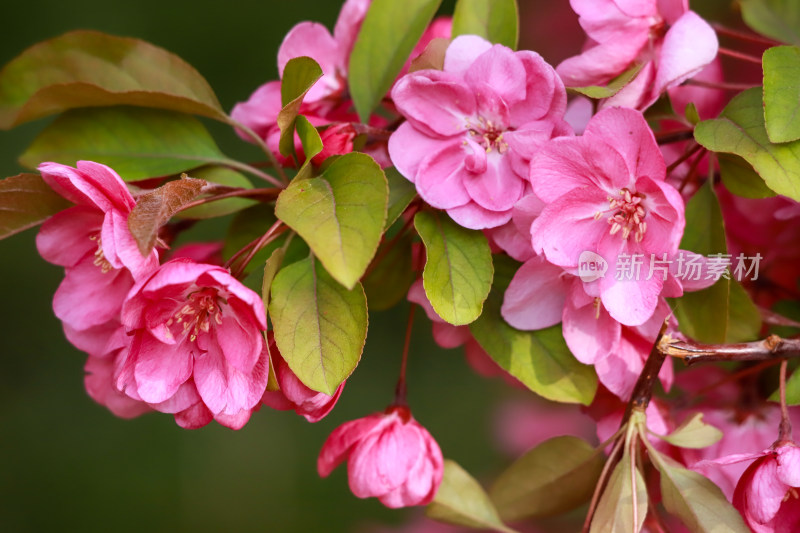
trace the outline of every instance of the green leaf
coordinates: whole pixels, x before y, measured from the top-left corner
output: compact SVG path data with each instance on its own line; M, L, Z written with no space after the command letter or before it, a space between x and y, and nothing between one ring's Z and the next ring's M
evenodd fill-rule
M739 196L750 198L763 198L772 197L777 194L767 187L763 179L758 175L750 164L739 156L729 154L719 153L717 156L722 183L732 193Z
M683 421L679 427L666 436L658 436L663 440L675 446L683 448L704 448L712 445L717 442L722 438L723 434L720 430L713 426L703 422L703 413L698 412L687 418Z
M614 95L634 79L642 68L644 64L635 64L613 79L605 86L569 87L567 87L568 91L586 96L590 98L597 99L609 98Z
M734 279L726 279L722 277L710 287L696 292L687 292L680 298L676 300L675 311L682 332L699 341L709 343L740 342L757 338L761 323L760 314L741 284ZM727 246L725 240L725 230L720 207L710 182L706 182L686 204L686 227L680 247L703 255L720 254L727 254Z
M794 141L800 138L800 122L796 119L800 108L800 48L793 46L780 46L767 49L763 55L763 98L766 129L770 142L779 143Z
M498 515L491 501L479 483L454 461L446 459L444 463L444 477L432 503L428 505L425 513L427 517L438 521L479 529L489 529L505 533L515 532L503 524Z
M787 405L792 406L800 405L800 372L796 368L786 382L786 399ZM769 398L770 401L779 402L780 398L779 390L776 390Z
M151 44L137 39L117 37L94 31L81 30L68 33L32 46L5 66L0 73L0 129L9 129L22 123L74 108L119 105L131 105L158 108L205 116L225 121L227 117L206 80L192 67L177 56Z
M279 196L275 210L275 215L302 236L316 256L335 279L350 289L354 287L363 274L378 246L383 230L387 209L388 187L384 174L379 165L368 155L354 152L341 156L332 163L320 177L293 181Z
M284 248L276 248L264 264L264 270L262 280L262 289L261 294L266 314L269 314L270 291L272 283L282 264L286 253Z
M764 180L769 188L778 193L800 201L800 141L778 144L771 143L766 133L762 103L762 92L760 88L754 88L743 92L733 98L718 118L701 122L695 129L695 139L710 151L732 153L745 159Z
M269 310L278 349L290 368L305 385L316 391L332 395L340 384L350 375L359 362L366 338L368 317L366 300L363 289L359 283L349 291L334 280L314 258L310 257L287 266L280 270L272 282Z
M365 277L362 283L366 294L370 310L379 311L391 308L405 298L411 285L414 281L416 274L412 266L412 249L413 239L410 233L406 233L395 242L387 241L380 246L374 260L381 260Z
M387 217L384 229L388 229L401 215L416 196L416 186L400 174L395 167L388 167L385 172L389 188L389 195Z
M78 160L89 160L105 164L111 167L126 181L177 174L208 163L224 163L226 159L204 126L195 118L188 115L169 111L128 107L110 107L108 108L78 109L66 112L46 127L20 157L20 163L29 168L36 168L40 162L49 161L72 165Z
M648 509L648 494L644 479L626 445L622 459L616 466L601 497L591 523L590 533L638 533L642 528ZM634 524L634 492L636 496L635 506L636 520Z
M154 246L160 227L168 222L171 217L179 211L181 207L196 198L208 184L204 180L189 178L183 178L178 180L168 182L162 186L137 198L136 205L128 217L128 226L143 256L147 256Z
M39 224L58 212L73 205L56 193L44 182L40 175L24 173L0 180L0 239L10 236Z
M455 7L452 32L453 37L466 34L478 35L493 43L501 44L515 50L517 46L519 30L518 13L516 0L458 0Z
M686 118L690 124L695 125L701 121L696 105L692 101L685 106L684 114Z
M752 30L782 42L800 45L800 5L794 0L740 0L743 20Z
M372 112L388 92L409 56L438 9L442 0L373 0L367 13L351 54L349 64L349 87L354 103L362 122L367 122Z
M519 264L505 256L499 255L494 258L495 273L493 286L480 318L470 325L470 330L483 349L505 370L518 379L534 392L548 399L555 401L588 405L592 402L597 388L597 378L593 367L579 363L570 352L564 341L560 325L536 331L521 331L513 328L504 321L500 312L505 291Z
M490 492L490 497L504 521L515 522L529 517L557 515L572 510L590 499L604 464L604 456L583 440L573 436L560 436L545 441L522 456L498 477Z
M240 211L254 205L259 202L251 199L234 197L215 201L180 211L176 216L180 218L191 219L204 219L218 217ZM188 171L190 177L225 186L248 189L253 188L252 183L240 172L222 166L210 165Z
M295 126L302 145L305 156L305 161L296 175L294 179L299 181L313 176L312 158L319 154L323 149L323 143L319 133L315 127L310 123L306 117L298 115L295 121Z
M279 147L280 153L286 157L295 157L294 140L295 119L298 115L303 99L308 91L323 74L321 67L311 58L303 56L291 59L286 64L281 81L281 97L283 107L277 116L277 123L281 132Z
M417 231L424 243L426 252L426 262L423 273L423 283L426 295L436 313L446 322L456 325L464 325L472 322L480 316L483 304L491 288L493 274L492 257L487 239L482 232L464 228L453 221L444 213L423 211L416 214L414 222Z
M746 533L750 531L744 523L740 515L729 502L717 486L699 473L686 469L670 458L662 455L653 448L646 439L643 439L648 449L650 457L661 476L660 484L664 507L670 513L680 518L684 525L693 533Z

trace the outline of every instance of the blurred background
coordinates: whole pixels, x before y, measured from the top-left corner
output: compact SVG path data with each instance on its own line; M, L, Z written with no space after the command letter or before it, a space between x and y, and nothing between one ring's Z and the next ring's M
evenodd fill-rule
M358 500L349 493L344 466L324 481L316 475L316 456L327 435L342 422L383 409L392 399L408 306L371 315L366 350L336 409L325 420L313 425L293 413L263 409L238 433L214 424L197 431L180 430L169 415L153 414L121 421L88 398L83 389L83 355L66 342L49 303L62 277L62 270L39 259L34 246L35 229L0 242L0 454L0 530L7 532L71 531L195 531L365 532L390 530L419 511L389 511L375 500ZM181 56L207 78L226 110L250 95L261 83L276 78L276 51L283 37L296 22L313 19L332 27L342 2L325 0L202 2L163 0L128 2L29 0L3 3L4 28L0 38L0 64L5 64L31 44L80 27L148 40ZM446 457L454 459L481 480L490 479L512 459L492 434L496 408L508 400L529 401L534 395L510 388L501 380L481 379L466 364L460 350L444 351L434 346L425 316L418 312L409 365L409 399L417 419L436 437ZM567 1L520 1L522 27L520 47L536 50L553 64L579 51L583 38ZM22 171L15 159L46 123L46 119L0 134L0 176L11 176ZM257 158L257 153L223 126L207 122L223 150L234 158ZM222 223L205 226L203 238L225 235ZM441 13L452 13L453 1L444 1ZM536 422L519 430L536 433Z

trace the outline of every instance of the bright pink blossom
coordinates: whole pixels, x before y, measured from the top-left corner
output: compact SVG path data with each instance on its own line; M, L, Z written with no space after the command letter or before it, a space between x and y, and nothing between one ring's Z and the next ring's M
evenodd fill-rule
M756 533L788 533L800 530L800 448L792 442L786 442L772 449L766 450L747 468L736 487L733 498L733 504L742 515L749 527Z
M538 54L528 51L515 52L501 45L493 45L477 36L459 36L447 48L443 70L421 70L406 75L395 84L391 94L399 112L407 119L389 139L389 154L396 168L415 185L421 197L430 205L445 210L461 225L475 229L497 227L511 220L513 206L529 189L527 182L527 164L540 145L554 136L569 134L571 130L562 117L566 106L566 95L562 84L555 72Z
M236 427L245 422L265 391L268 377L268 361L262 335L267 326L261 298L234 278L222 267L197 263L187 259L175 259L164 264L150 276L140 281L131 291L123 307L122 321L132 336L127 352L118 365L116 386L133 398L143 400L161 412L192 414L197 418L176 421L192 427L212 416L222 423ZM189 408L195 409L190 413L184 413Z
M662 275L649 275L645 266L638 275L632 268L626 270L624 261L673 257L677 252L685 224L683 199L675 188L665 182L666 166L653 134L641 113L625 108L611 108L600 112L592 118L582 136L557 138L542 146L532 161L530 174L534 192L546 205L531 226L532 244L535 251L544 255L549 262L576 274L582 252L592 252L602 257L608 265L608 274L584 286L588 295L597 297L615 320L627 325L641 325L652 317L663 290L680 293L681 288Z
M716 57L718 46L716 32L694 12L688 10L688 0L570 0L571 7L580 16L579 21L589 38L582 54L566 59L556 69L568 87L604 85L630 68L641 64L641 69L632 81L603 104L645 109L654 103L661 94L696 74Z
M428 431L417 422L406 407L393 406L384 413L378 413L343 424L333 431L324 444L318 459L318 472L321 477L326 477L341 463L347 459L349 484L354 495L360 498L377 497L386 507L397 508L431 503L441 483L443 475L443 458L440 448Z
M263 396L262 401L267 406L281 410L293 410L310 422L317 422L326 416L333 408L341 395L345 383L340 384L332 396L311 389L304 385L292 371L278 350L273 334L269 332L268 337L270 357L273 370L280 390L274 391L266 391Z

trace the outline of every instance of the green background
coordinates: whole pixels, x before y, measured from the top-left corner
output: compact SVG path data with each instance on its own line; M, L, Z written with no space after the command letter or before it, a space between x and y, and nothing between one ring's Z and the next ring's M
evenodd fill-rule
M178 429L169 415L151 414L129 421L118 419L89 399L82 388L84 356L65 341L49 302L64 273L37 257L33 229L0 243L0 530L6 532L49 531L242 531L325 532L369 531L369 524L400 523L413 511L389 511L375 500L358 500L347 490L346 469L341 467L327 480L317 478L316 456L327 435L342 422L383 409L392 399L408 305L387 313L372 313L365 355L332 415L314 425L291 413L262 409L243 430L235 432L214 424L195 432ZM4 64L33 43L73 29L88 28L147 40L182 56L207 78L227 110L276 74L275 58L278 45L293 24L310 18L332 27L341 2L301 0L289 2L202 2L151 0L115 3L87 0L64 2L28 0L3 3L0 63ZM416 416L438 440L445 454L481 478L493 475L509 460L497 452L488 428L496 398L512 393L501 381L481 379L469 369L459 351L440 351L432 342L429 323L418 313L409 366L409 399ZM553 63L578 51L583 38L566 2L521 1L522 47L536 50ZM15 160L47 120L0 133L0 174L7 176L21 172ZM223 149L232 157L256 157L258 153L219 125L208 123ZM224 228L210 226L206 237L223 234ZM453 2L444 2L443 12L451 11Z

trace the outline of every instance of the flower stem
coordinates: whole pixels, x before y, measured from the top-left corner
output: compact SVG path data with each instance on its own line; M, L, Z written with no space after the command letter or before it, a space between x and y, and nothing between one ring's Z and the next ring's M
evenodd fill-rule
M704 149L703 145L696 144L686 151L677 159L667 167L667 174L671 173L674 169L700 151ZM702 156L699 157L702 158Z
M771 39L765 38L758 35L744 32L727 27L718 23L711 23L711 25L718 34L744 41L772 46L780 45L780 43Z
M788 360L784 358L781 362L779 382L779 389L781 412L781 421L779 427L779 441L783 442L792 440L792 426L788 410L786 395L786 384Z
M252 259L259 250L271 242L287 229L284 225L282 221L277 221L261 236L247 244L226 262L224 266L232 269L232 276L239 278L243 274L246 266ZM238 265L235 271L232 267L242 255L244 258L240 261L238 261Z
M761 65L762 61L760 57L753 56L748 54L725 48L719 46L718 53L721 55L723 55L744 61Z
M711 82L694 79L686 81L686 85L689 85L707 88L731 91L742 91L757 87L756 85L742 83L720 82Z
M215 195L199 199L184 205L181 209L182 211L208 203L228 198L239 197L243 198L254 197L259 198L263 197L264 200L272 200L276 198L282 189L270 188L264 188L250 189L238 188L234 190L228 190Z
M257 168L251 165L227 158L222 164L231 168L243 171L258 177L278 187L283 188L286 186L285 180L281 181ZM280 166L275 166L276 170L281 173L283 172Z
M406 375L407 363L414 317L416 305L412 304L410 308L405 335L404 345L402 355L400 373L396 387L394 405L402 406L406 406L407 402L406 398L407 394Z
M248 127L238 122L232 118L228 116L228 123L234 127L239 129L252 139L255 144L261 148L278 174L284 185L289 183L289 181L282 167L279 163L276 156L261 137L258 134Z
M618 463L618 456L626 440L625 435L620 434L617 439L605 463L597 482L582 529L582 533L589 533L591 524L596 508L608 482L612 469Z

